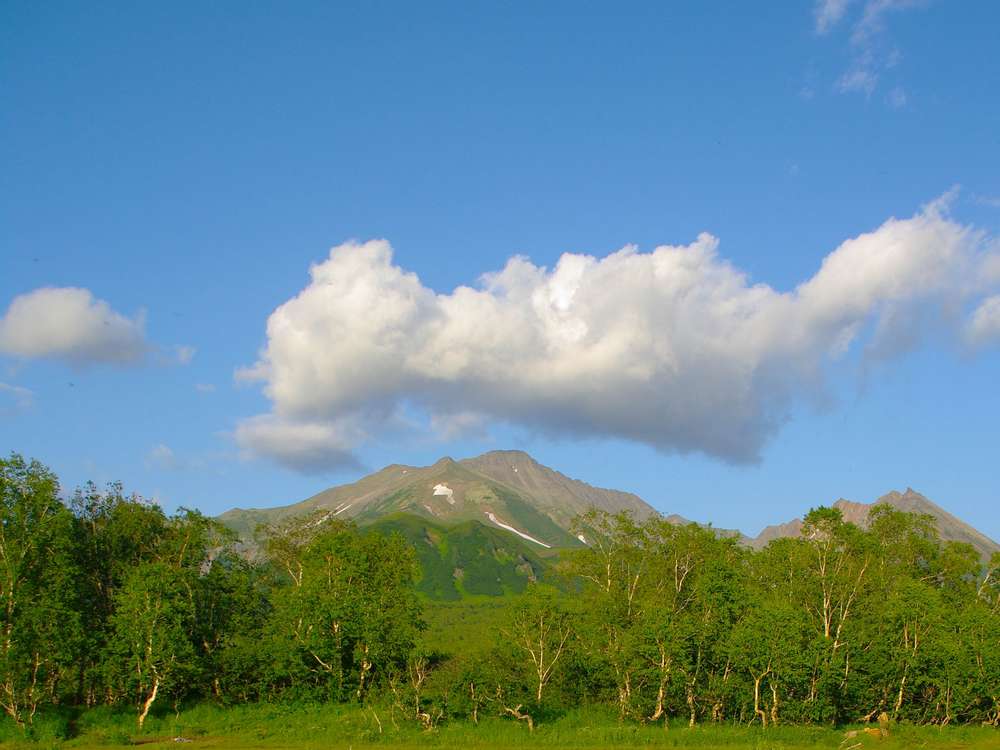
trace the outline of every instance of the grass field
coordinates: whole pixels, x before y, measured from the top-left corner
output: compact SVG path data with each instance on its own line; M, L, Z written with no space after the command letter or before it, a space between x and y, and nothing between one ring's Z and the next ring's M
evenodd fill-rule
M707 725L689 729L682 723L665 730L662 725L648 726L617 722L612 715L580 710L540 724L532 734L523 724L494 718L482 720L478 726L464 722L442 725L429 733L386 710L369 711L334 705L258 705L223 708L208 704L150 717L142 734L135 733L134 713L98 709L73 717L55 714L39 718L29 738L9 724L0 725L0 743L6 748L110 748L119 747L216 749L339 748L358 750L369 747L406 748L453 748L493 750L504 748L667 748L781 750L819 748L864 750L868 748L946 750L1000 750L1000 730L986 727L928 727L894 726L888 738L845 739L845 730L819 727L781 726L770 728Z

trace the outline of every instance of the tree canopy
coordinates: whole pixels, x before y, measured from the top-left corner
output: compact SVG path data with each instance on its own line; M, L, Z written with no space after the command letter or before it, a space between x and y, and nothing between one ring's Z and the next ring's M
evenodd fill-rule
M562 551L556 579L499 600L477 629L476 647L457 637L430 648L424 619L431 603L418 593L421 570L413 542L319 514L260 529L254 555L218 522L188 509L171 514L114 484L103 490L88 484L63 502L57 478L42 464L14 455L0 461L0 708L18 725L29 726L38 711L55 706L131 705L140 728L149 712L185 701L242 702L300 700L359 703L432 728L440 721L477 720L488 711L531 727L568 707L607 704L626 722L846 723L887 718L914 723L1000 723L1000 554L985 562L967 545L939 541L931 518L876 505L865 530L845 521L837 509L817 507L806 516L801 537L778 539L757 553L709 528L593 511L577 519L582 549Z

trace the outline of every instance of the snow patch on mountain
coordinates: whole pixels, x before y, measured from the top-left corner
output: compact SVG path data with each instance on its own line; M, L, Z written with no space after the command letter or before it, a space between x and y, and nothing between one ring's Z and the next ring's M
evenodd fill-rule
M445 484L436 484L433 489L433 496L443 496L449 503L453 505L455 504L454 496L454 491Z
M497 518L494 513L487 511L483 512L491 522L498 526L534 543L538 544L546 548L551 549L551 545L545 543L505 523Z

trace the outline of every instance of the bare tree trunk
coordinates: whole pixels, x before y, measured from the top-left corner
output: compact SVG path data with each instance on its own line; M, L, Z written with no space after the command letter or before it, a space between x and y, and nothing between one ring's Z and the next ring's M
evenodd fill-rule
M151 707L157 696L160 683L158 676L154 676L153 687L151 692L144 702L140 713L138 717L138 726L141 731L145 720Z
M696 723L696 707L694 691L694 684L689 682L686 687L686 701L689 708L690 715L689 722L689 727L694 727Z
M765 712L762 711L760 707L760 687L761 677L754 677L754 714L761 719L763 726L767 727L767 718Z
M650 721L656 721L665 715L664 703L665 695L665 679L661 678L658 690L655 709L653 714L649 718Z
M667 726L667 719L664 704L665 700L666 686L669 679L671 664L672 660L666 657L664 645L660 644L660 662L658 666L660 674L656 704L654 712L650 717L650 721L655 721L662 717L664 718L664 725Z
M534 724L532 717L528 714L521 712L522 704L519 704L513 708L509 707L503 707L504 712L512 716L519 721L525 721L529 727L529 732L533 732Z
M359 685L357 691L357 696L360 700L364 694L366 678L370 671L372 666L371 662L368 659L369 647L366 645L362 647L363 655L361 661L361 667L359 675Z
M754 682L754 711L755 717L759 717L764 728L768 727L768 718L767 714L762 708L760 702L760 687L762 680L771 672L769 665L767 669L758 675L755 675L751 670L750 674Z
M9 681L3 684L2 688L3 697L0 702L5 711L14 721L18 727L23 727L24 725L20 712L12 683Z
M898 718L903 702L904 696L904 690L907 679L908 664L904 669L904 673L900 681L896 702L894 708L893 717L894 719Z
M619 718L622 719L627 715L628 707L631 701L631 695L632 691L631 684L631 673L626 670L623 675L618 688L619 696Z
M778 725L779 707L779 700L776 686L772 680L770 685L772 694L772 702L770 714L772 727Z

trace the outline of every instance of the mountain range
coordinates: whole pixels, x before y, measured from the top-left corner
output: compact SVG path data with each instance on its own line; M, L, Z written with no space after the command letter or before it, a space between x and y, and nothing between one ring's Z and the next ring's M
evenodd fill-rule
M987 558L994 552L1000 551L1000 545L976 529L945 510L912 488L907 488L905 492L891 491L869 504L850 501L842 498L833 503L832 507L839 509L845 520L862 527L866 527L869 512L875 504L887 504L902 511L933 516L941 540L968 543L979 552L982 557ZM796 518L787 523L765 527L758 536L749 542L754 548L761 548L774 539L801 535L802 518Z
M523 590L528 582L549 575L557 549L580 546L586 541L573 533L573 519L593 507L610 512L628 511L640 520L661 514L635 494L595 487L542 465L522 451L500 450L457 461L446 457L427 467L392 464L353 483L329 488L299 503L264 509L232 509L218 518L246 540L251 540L256 526L325 510L322 518L344 518L379 531L401 533L413 544L422 567L421 590L433 598L452 599L467 595L494 595ZM985 558L1000 550L1000 545L909 487L905 492L890 492L869 504L840 499L833 504L848 521L864 526L872 505L885 502L900 510L932 515L943 540L969 543ZM718 534L738 535L742 542L759 549L775 538L800 535L803 519L799 518L766 528L754 539L734 531L718 529ZM671 523L689 523L679 515L666 515Z
M631 511L639 520L659 514L654 508L634 494L595 487L542 465L522 451L491 451L480 456L458 461L445 457L427 468L393 464L354 483L333 487L293 505L257 510L233 509L221 515L220 520L243 536L248 538L258 524L275 522L291 516L326 510L329 516L353 520L362 526L393 514L406 513L445 526L464 521L474 521L512 533L542 549L572 546L582 543L571 533L572 520L593 506L610 512Z

